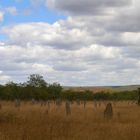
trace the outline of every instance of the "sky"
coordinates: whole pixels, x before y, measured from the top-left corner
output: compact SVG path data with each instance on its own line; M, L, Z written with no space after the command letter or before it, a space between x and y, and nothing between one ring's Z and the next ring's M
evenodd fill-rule
M140 13L140 0L69 0L0 0L0 84L4 84L10 81L19 82L24 82L30 74L39 74L43 76L46 81L50 83L54 82L58 82L62 85L69 86L86 86L131 85L140 84Z

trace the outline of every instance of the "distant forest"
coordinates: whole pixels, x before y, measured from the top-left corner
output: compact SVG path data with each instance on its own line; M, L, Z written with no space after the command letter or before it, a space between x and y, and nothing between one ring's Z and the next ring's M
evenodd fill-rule
M95 93L89 90L82 91L64 90L60 84L59 83L55 83L51 84L47 83L41 75L37 74L33 74L29 76L27 82L22 83L18 83L10 82L4 85L0 85L0 99L3 100L13 100L17 99L24 100L33 100L31 99L38 100L54 100L58 99L67 100L137 100L138 98L138 92L137 90L131 91L119 91L110 93L108 92L101 92Z

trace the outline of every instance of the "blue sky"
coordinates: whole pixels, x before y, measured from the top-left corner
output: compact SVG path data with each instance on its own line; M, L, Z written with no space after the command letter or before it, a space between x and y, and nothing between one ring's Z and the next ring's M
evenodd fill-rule
M38 5L34 5L29 1L31 0L1 0L0 3L0 10L5 11L6 11L5 9L9 7L15 7L17 11L17 14L15 15L13 15L8 12L4 12L4 20L0 24L1 27L8 26L14 24L26 23L33 22L46 22L51 24L55 22L60 19L66 19L66 16L55 11L49 9L46 5L42 4ZM2 41L7 39L7 36L4 34L0 33L0 40L2 40Z
M31 4L30 0L20 0L22 1L14 0L3 0L1 1L0 2L0 9L3 9L9 7L15 7L17 11L17 14L15 15L14 16L7 12L5 12L4 20L1 24L1 26L5 26L5 25L21 23L26 22L44 22L53 23L59 19L64 19L67 17L63 15L48 8L43 4L38 5L40 6L36 6L32 4ZM26 15L23 13L28 12L30 13Z
M138 84L140 83L140 26L139 22L140 20L140 1L138 0L67 0L0 0L0 83L5 83L9 81L24 82L29 75L35 73L43 75L48 82L58 82L63 85L83 86L82 85L88 86L91 85L115 85Z

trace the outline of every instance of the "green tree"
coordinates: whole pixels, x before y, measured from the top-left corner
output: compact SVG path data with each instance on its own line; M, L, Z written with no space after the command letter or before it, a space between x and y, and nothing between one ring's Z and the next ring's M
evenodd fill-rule
M28 77L29 81L28 79L27 84L28 86L40 88L47 87L47 82L42 78L44 77L38 74L33 74Z
M18 84L15 83L11 81L12 82L8 82L5 86L4 93L5 91L6 99L10 99L19 98L20 97Z
M62 89L61 85L58 83L52 83L54 84L50 84L47 89L49 94L52 94L50 95L54 98L56 98L60 97L60 92L61 94Z

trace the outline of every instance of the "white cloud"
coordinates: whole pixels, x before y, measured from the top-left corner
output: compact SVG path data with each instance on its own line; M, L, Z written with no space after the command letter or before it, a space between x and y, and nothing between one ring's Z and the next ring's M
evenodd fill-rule
M1 8L2 10L0 12L0 22L3 22L4 18L4 15L7 13L9 13L14 16L17 15L17 11L16 7L12 6L12 7Z
M1 72L0 70L0 83L4 84L5 83L6 83L11 80L11 77L7 75L4 75L2 70Z
M89 46L75 50L65 50L53 48L41 46L28 46L24 47L13 45L2 45L0 48L0 56L1 62L0 60L1 69L4 75L10 75L13 80L20 81L25 81L28 75L34 73L39 73L43 75L48 82L58 81L62 84L67 85L108 85L123 84L124 82L127 84L135 84L140 82L138 77L140 68L139 58L130 56L131 52L127 52L122 49L124 48L110 47L101 46L93 45ZM128 49L131 51L133 48Z
M50 82L57 81L64 85L108 85L131 84L139 84L140 82L139 75L140 77L140 42L139 9L139 1L137 0L132 1L128 0L120 0L116 1L110 0L105 1L101 0L97 1L93 0L66 1L62 0L48 0L48 5L56 10L66 13L70 16L64 20L59 20L52 24L41 22L24 23L12 25L2 28L2 32L6 34L9 39L4 43L0 43L0 71L3 71L3 75L9 75L13 80L20 81L26 80L27 75L34 73L39 73L45 76L46 80ZM32 1L37 4L40 1ZM41 1L41 3L46 1Z
M31 45L36 45L34 44L42 45L53 46L51 47L62 49L76 49L84 46L88 44L92 41L93 37L92 39L85 30L75 29L77 28L69 29L66 27L62 27L64 26L60 24L62 23L57 22L52 25L51 25L47 23L36 23L22 24L2 29L4 30L2 31L8 35L10 39L10 43L24 46Z
M13 7L7 7L5 8L5 12L9 13L14 16L17 15L17 11L16 7L12 6Z
M32 6L33 5L34 7L38 7L45 3L45 0L30 0Z
M75 15L92 15L103 14L108 13L108 10L112 10L111 8L121 7L128 6L131 2L131 0L116 0L118 1L110 0L85 0L87 1L83 0L77 0L79 1L72 0L68 1L62 0L45 0L48 2L46 2L49 7L63 12L68 14Z
M1 23L4 19L4 12L0 11L0 21Z

